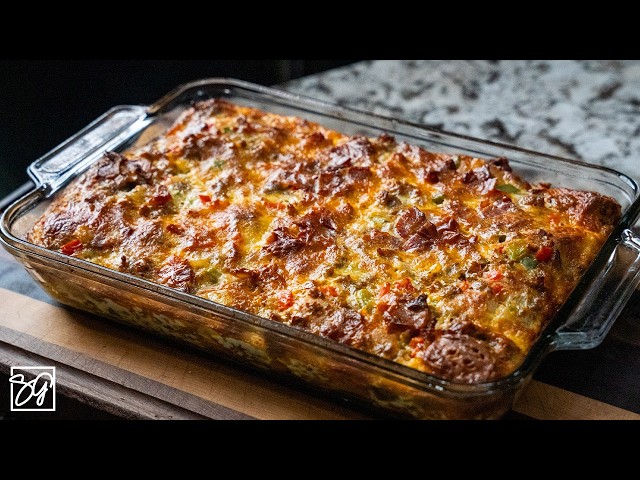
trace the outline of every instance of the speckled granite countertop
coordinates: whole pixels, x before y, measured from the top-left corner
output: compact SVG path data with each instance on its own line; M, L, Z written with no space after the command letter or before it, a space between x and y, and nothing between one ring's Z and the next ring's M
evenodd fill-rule
M454 132L516 145L524 148L610 167L628 175L640 183L640 61L541 61L537 60L505 61L380 60L362 62L290 82L285 89L315 98L401 118Z

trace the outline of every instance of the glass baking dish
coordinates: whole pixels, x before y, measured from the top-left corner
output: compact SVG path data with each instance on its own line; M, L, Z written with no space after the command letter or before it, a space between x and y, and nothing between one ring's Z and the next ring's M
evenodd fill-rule
M600 344L640 280L640 239L630 230L640 215L639 188L635 181L619 172L491 142L437 131L399 120L324 103L290 93L237 80L211 78L183 85L150 106L116 106L72 137L30 165L28 172L36 186L6 209L0 221L0 242L50 295L63 304L106 317L243 364L288 382L297 383L387 417L427 419L498 419L507 412L546 354L555 350L592 348ZM37 246L24 240L26 234L56 194L108 150L123 151L143 144L164 131L192 101L215 97L277 113L302 117L347 134L374 136L384 132L430 150L471 155L487 158L507 156L514 170L530 182L548 182L553 185L596 191L613 197L622 205L622 218L567 301L548 324L519 368L508 376L492 382L472 384L453 383L283 324L259 317L123 273Z

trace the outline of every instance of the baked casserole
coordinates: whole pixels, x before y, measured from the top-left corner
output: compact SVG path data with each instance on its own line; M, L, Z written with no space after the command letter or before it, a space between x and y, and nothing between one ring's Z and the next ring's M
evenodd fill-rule
M32 243L123 272L330 339L453 382L474 383L499 379L516 370L541 332L572 291L619 220L622 207L612 198L599 193L529 183L511 170L507 157L490 159L428 151L385 134L375 137L345 135L298 117L280 115L218 99L196 102L165 132L143 146L120 153L110 151L58 194L26 238Z

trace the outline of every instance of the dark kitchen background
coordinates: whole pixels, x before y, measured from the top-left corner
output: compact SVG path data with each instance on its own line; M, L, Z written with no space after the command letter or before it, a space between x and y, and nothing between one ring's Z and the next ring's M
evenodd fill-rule
M124 104L150 104L182 83L209 77L231 77L266 85L272 85L351 63L356 60L0 60L0 200L29 180L25 170L29 164L62 142L113 106Z

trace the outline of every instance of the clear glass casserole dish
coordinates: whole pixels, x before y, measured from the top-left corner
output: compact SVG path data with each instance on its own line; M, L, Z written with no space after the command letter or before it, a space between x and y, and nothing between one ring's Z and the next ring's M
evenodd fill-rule
M506 413L545 355L554 350L593 348L601 342L640 280L640 240L630 229L640 215L639 185L620 172L485 141L436 131L409 123L316 101L281 91L231 79L208 79L181 86L151 106L117 106L28 167L28 171L37 186L6 209L0 221L0 241L50 295L61 303L149 331L249 366L288 381L298 382L332 396L393 417L427 419L459 419L498 418ZM303 331L126 274L31 244L23 239L58 191L109 150L122 151L139 146L163 132L192 101L214 97L280 114L298 116L346 134L374 136L384 133L430 150L484 157L507 157L515 171L528 181L594 191L614 197L622 207L622 218L569 298L543 331L519 368L507 377L492 382L469 384L453 383Z

